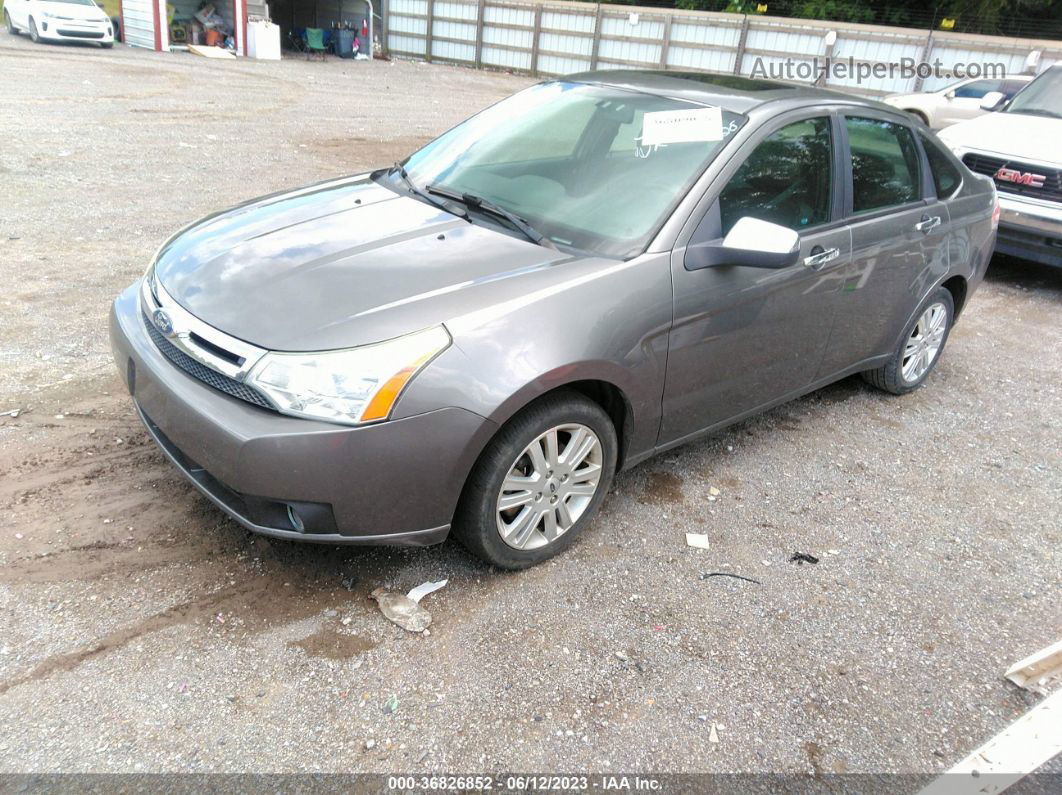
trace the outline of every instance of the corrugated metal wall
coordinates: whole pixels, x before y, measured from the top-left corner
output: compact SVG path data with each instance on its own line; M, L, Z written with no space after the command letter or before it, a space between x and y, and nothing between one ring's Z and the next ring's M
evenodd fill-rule
M153 6L158 0L126 0L122 3L123 31L124 41L133 46L144 47L151 49L155 49L154 11Z
M1009 39L908 29L759 16L567 2L522 2L518 0L387 0L383 41L390 55L528 72L549 76L600 68L648 68L687 69L778 78L782 69L796 70L802 64L809 78L793 77L798 82L812 82L828 54L834 61L852 59L852 68L939 59L942 71L949 71L958 63L1002 63L1009 73L1021 73L1029 51L1042 50L1041 68L1062 59L1062 42ZM953 78L906 76L896 70L883 76L829 75L820 84L874 95L936 89ZM837 36L832 48L826 44L826 35L832 30Z

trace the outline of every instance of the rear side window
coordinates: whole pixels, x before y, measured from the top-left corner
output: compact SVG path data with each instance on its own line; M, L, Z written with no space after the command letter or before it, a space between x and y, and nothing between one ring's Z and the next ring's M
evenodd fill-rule
M961 175L943 151L937 142L924 135L920 135L927 157L937 197L942 199L950 197L957 189L961 181Z
M851 157L853 177L853 212L860 213L904 204L920 199L920 179L919 158L912 132L901 124L869 118L848 117L846 121Z
M719 200L723 235L727 233L741 217L748 216L778 224L797 231L828 221L830 217L832 148L829 120L825 116L796 122L780 129L763 140L753 151L721 192Z

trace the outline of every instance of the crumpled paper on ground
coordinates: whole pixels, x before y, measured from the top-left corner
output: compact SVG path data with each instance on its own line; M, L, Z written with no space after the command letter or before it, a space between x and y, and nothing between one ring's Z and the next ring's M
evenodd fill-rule
M436 582L426 582L412 589L406 594L396 593L381 587L374 590L369 594L370 598L376 600L383 615L397 625L409 631L420 633L427 629L432 620L429 612L419 604L423 597L447 585L448 579Z

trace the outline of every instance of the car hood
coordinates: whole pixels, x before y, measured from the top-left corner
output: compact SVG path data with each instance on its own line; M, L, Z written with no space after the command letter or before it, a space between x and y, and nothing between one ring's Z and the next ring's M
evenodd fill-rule
M961 153L971 149L998 154L1010 158L1048 164L1061 165L1058 142L1062 135L1062 119L1005 112L993 112L974 119L953 125L938 133L938 137L950 148Z
M35 5L35 7L57 16L73 20L92 21L100 21L108 19L107 15L98 7L70 3L56 2L49 2L43 0Z
M173 299L199 319L235 337L271 350L302 351L338 349L381 341L474 312L491 303L514 299L561 263L591 262L468 222L421 201L398 194L361 176L267 197L206 218L177 234L159 250L155 266L156 277Z

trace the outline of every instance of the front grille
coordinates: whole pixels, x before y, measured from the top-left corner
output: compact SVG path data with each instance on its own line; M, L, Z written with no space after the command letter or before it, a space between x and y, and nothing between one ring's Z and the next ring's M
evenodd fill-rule
M273 405L256 390L247 385L205 366L174 346L150 321L145 315L141 317L152 340L163 355L174 364L188 374L211 387L231 396L264 408L274 409Z
M1020 195L1052 201L1062 202L1062 171L1034 164L982 155L974 153L968 153L963 157L963 161L971 171L994 178L999 169L1004 167L1023 173L1033 173L1045 176L1043 187L1039 188L996 180L994 180L998 192Z
M61 35L68 37L92 39L99 39L104 38L104 33L95 31L75 30L61 28L56 31Z

